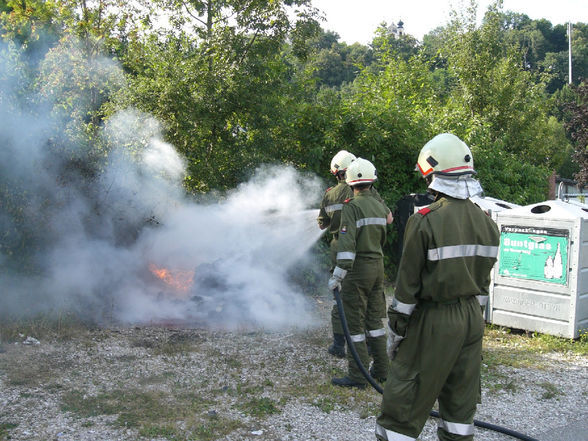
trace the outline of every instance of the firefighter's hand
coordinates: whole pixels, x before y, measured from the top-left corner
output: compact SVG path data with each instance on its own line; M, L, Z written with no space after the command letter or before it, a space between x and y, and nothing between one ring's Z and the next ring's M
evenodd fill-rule
M341 289L341 283L342 279L338 277L333 275L329 280L328 285L329 290L333 291L336 289L342 290Z
M342 269L337 266L336 266L330 279L329 278L328 287L332 292L336 289L341 289L341 283L347 273L347 271Z
M390 328L387 339L387 353L390 360L394 359L398 350L398 346L399 346L401 342L405 337L395 334Z

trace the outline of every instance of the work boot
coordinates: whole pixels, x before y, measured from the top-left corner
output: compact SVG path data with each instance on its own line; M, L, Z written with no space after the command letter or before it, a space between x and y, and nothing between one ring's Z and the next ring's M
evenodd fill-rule
M339 378L332 378L331 383L334 385L342 387L348 387L352 388L354 387L360 389L364 389L368 386L367 385L366 383L357 382L346 376L345 377Z
M328 349L328 353L336 357L341 358L345 358L346 354L345 347L345 338L343 334L333 334L333 342Z
M381 383L385 383L387 379L387 377L377 377L375 374L374 368L372 365L369 370L369 372L370 376L378 382Z

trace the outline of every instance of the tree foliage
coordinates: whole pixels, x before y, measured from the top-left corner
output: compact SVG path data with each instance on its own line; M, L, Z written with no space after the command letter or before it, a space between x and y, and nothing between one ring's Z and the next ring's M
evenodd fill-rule
M340 43L338 34L320 29L318 12L308 0L143 0L131 3L120 0L34 0L22 2L3 0L0 4L0 32L9 45L2 48L2 55L12 66L0 68L0 85L0 100L15 108L25 106L32 112L47 113L64 128L49 138L47 146L63 159L61 178L85 180L89 188L109 158L111 146L98 132L117 114L130 108L155 116L161 123L165 138L181 153L187 165L186 190L193 193L232 189L247 178L262 163L286 163L330 179L328 171L332 155L344 148L374 162L378 170L378 189L391 206L405 194L424 190L424 183L412 169L422 144L439 132L453 132L472 147L476 167L487 195L522 204L546 199L548 179L553 171L570 170L571 154L582 167L577 179L586 180L585 85L572 92L567 87L567 40L565 27L502 10L501 0L491 4L480 25L476 17L476 2L455 13L450 23L427 34L422 42L392 30L384 23L376 30L370 46ZM588 56L588 31L584 23L575 23L573 36L575 81L585 76ZM0 202L9 202L15 222L24 219L25 190L5 191L11 183L3 183Z

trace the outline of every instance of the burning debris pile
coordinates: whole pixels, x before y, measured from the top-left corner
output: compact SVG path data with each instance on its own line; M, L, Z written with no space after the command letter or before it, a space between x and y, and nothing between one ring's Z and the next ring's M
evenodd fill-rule
M28 97L25 105L15 101L20 92L13 88L18 82L0 81L0 120L6 122L0 141L0 231L5 232L0 247L0 311L11 316L20 316L69 311L96 322L151 323L172 320L191 324L230 327L253 325L268 328L308 324L306 299L288 283L287 271L303 259L321 234L315 223L317 211L309 208L318 205L322 186L316 177L302 175L291 167L261 167L250 180L222 197L201 202L186 197L183 190L184 166L182 159L171 145L162 140L158 121L133 109L110 117L101 132L98 142L105 159L90 171L81 166L88 154L87 144L57 145L72 127L27 103L39 101L36 97ZM18 77L11 69L12 60L0 46L0 56L3 72ZM12 244L26 244L17 257Z

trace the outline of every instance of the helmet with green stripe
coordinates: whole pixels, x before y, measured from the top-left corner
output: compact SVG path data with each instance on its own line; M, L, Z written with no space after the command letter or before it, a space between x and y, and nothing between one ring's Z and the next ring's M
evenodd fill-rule
M426 143L419 153L416 169L425 177L432 175L456 176L476 173L473 167L473 159L472 154L469 148L461 139L454 135L449 133L444 133L436 136Z

